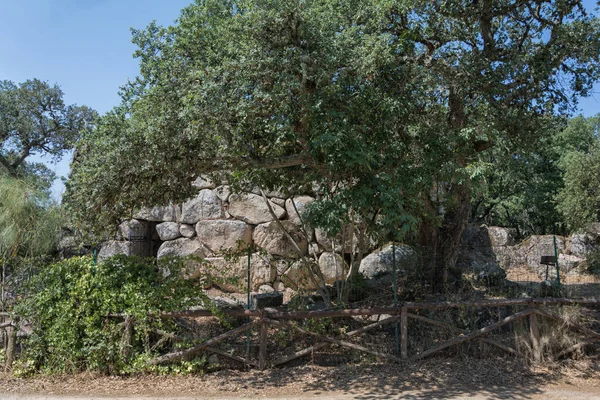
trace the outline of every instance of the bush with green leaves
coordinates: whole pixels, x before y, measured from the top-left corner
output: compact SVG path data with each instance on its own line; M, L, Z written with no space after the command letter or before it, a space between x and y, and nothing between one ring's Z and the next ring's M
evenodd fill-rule
M185 279L185 259L171 259L161 264L159 269L155 264L155 260L121 256L116 256L96 265L90 257L73 258L55 263L46 268L30 282L30 295L23 299L15 310L23 322L32 323L33 333L25 340L20 362L32 371L69 373L87 370L114 374L138 371L146 366L145 361L162 351L169 351L173 346L172 339L179 328L173 321L158 317L160 311L178 310L197 305L209 305L209 301L198 280Z

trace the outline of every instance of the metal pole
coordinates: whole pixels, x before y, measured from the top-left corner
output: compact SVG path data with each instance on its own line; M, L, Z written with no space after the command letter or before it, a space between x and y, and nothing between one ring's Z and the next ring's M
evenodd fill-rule
M556 273L557 279L557 283L559 291L561 290L561 283L559 271L558 255L556 239L556 237L554 234L553 239L554 246L555 260Z
M397 295L397 273L396 266L395 241L392 244L392 249L393 271L393 281L394 303L394 307L396 307L398 302ZM395 343L396 357L399 353L399 331L398 322L395 325Z
M251 286L251 248L252 247L248 246L247 253L247 309L250 310L251 306L251 296L250 292ZM247 330L247 354L248 360L250 357L250 349L251 345L250 330ZM248 323L250 319L248 316Z

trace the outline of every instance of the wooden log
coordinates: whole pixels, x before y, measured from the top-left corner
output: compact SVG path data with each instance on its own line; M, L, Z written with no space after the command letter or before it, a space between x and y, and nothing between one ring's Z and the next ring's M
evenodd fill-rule
M494 330L516 320L528 316L535 311L531 309L525 310L507 317L502 320L487 326L483 328L452 339L441 344L414 357L412 357L416 360L422 359L426 357L442 350L448 347L462 343L466 341L471 340Z
M170 353L153 359L148 362L149 365L158 365L168 363L177 360L181 360L184 358L190 357L198 353L202 350L230 337L234 336L251 328L257 323L253 321L232 330L226 332L203 343L197 345L189 349Z
M540 340L540 335L537 314L534 312L529 315L530 329L530 333L532 346L533 358L536 363L540 363L542 356Z
M299 358L312 354L316 351L321 349L331 344L328 342L319 342L314 345L294 353L292 355L280 358L271 362L271 365L278 366L292 361Z
M133 346L133 337L134 317L130 315L125 318L124 325L124 330L122 342L122 352L123 356L130 357Z
M12 326L6 327L7 335L7 342L6 353L5 370L7 371L11 371L14 359L16 344L16 328Z
M557 359L559 359L571 353L590 345L598 341L600 341L600 338L596 337L592 337L594 338L589 338L568 348L557 355Z
M326 342L319 342L314 345L299 351L289 356L283 357L276 360L271 363L274 366L276 366L284 364L299 358L305 356L312 354L316 351L321 349L331 344L332 343ZM350 337L358 335L366 332L380 326L391 323L398 320L401 316L392 316L380 321L371 324L346 333L347 334L341 335L344 337ZM278 321L271 320L270 323L274 324L279 325Z
M408 359L408 353L407 349L408 345L408 311L406 307L403 307L401 313L401 351L401 359Z
M10 326L13 326L13 322L11 321L6 321L8 322L4 322L0 324L0 329L6 328Z
M559 317L542 311L536 308L535 313L538 315L547 318L555 320L555 321L563 323L571 328L591 337L596 337L600 338L600 333L580 325L567 325L566 321Z
M396 315L401 313L401 308L405 306L408 310L427 309L441 309L467 307L490 307L513 306L550 305L600 305L600 299L582 299L576 300L572 299L550 298L543 299L497 299L468 302L422 303L405 303L401 306L397 307L387 307L360 309L336 310L306 311L286 311L266 312L263 310L247 310L243 309L227 310L221 310L221 314L240 317L254 317L258 318L265 316L275 319L335 318L336 317L361 316L388 314ZM163 312L158 315L165 318L186 317L214 317L214 314L208 310L183 310L185 311ZM124 314L114 313L107 316L113 317L124 318Z
M242 363L244 364L253 366L258 368L259 366L258 364L246 358L240 357L226 352L217 348L211 347L207 347L203 350L210 352L215 353L220 355L231 359Z
M268 322L263 321L260 326L261 327L260 332L260 336L259 359L259 369L264 370L266 366L267 350L267 344Z
M460 328L455 327L435 320L430 319L426 317L410 313L408 313L408 317L437 326L444 328L454 333L463 334L467 332ZM500 343L494 340L487 338L480 337L479 340L503 350L511 354L518 355L519 353L514 349L510 347Z
M357 329L353 331L348 332L344 335L342 336L355 336L361 334L378 327L388 324L392 323L400 318L400 316L392 316L363 327Z
M293 325L287 322L279 321L273 321L278 325L285 325L290 327L302 333L313 336L325 342L329 342L343 347L347 347L380 357L388 359L394 361L399 362L403 361L399 358L383 353L352 343L336 339L323 335L313 332L308 331L298 326Z

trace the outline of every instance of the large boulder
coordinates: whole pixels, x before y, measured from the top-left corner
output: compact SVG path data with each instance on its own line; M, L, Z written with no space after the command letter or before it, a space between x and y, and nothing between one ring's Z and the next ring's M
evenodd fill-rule
M244 194L231 194L229 197L229 204L228 213L235 218L253 225L258 225L274 220L263 197L250 193ZM270 201L268 201L278 219L281 219L285 214L285 210L281 207Z
M285 205L286 211L288 215L289 220L297 224L301 224L304 220L302 217L307 205L313 202L315 199L309 196L296 196L286 200Z
M324 230L320 229L315 229L315 237L318 244L324 250L329 252L334 251L340 253L352 253L358 251L358 237L356 232L352 233L352 225L346 225L343 232L338 234L333 239L328 236Z
M563 254L559 254L558 261L559 266L559 270L563 273L573 273L578 272L579 267L584 263L584 259L575 255ZM557 275L554 271L553 276Z
M363 274L368 278L372 279L381 277L392 273L394 266L393 245L386 245L381 249L370 254L362 260L358 271ZM402 273L414 268L418 261L418 257L415 251L409 246L402 244L396 244L395 249L395 255L396 269L398 273Z
M196 226L196 232L200 241L214 254L218 254L227 251L235 251L241 248L246 248L252 242L252 227L244 222L236 220L206 220L204 221L199 221Z
M515 234L514 229L502 227L492 226L486 227L489 237L490 243L492 247L499 247L512 246L516 243L514 238Z
M134 219L150 221L157 222L162 222L177 221L180 216L180 209L178 205L170 205L162 207L142 208L132 216Z
M505 281L506 277L506 272L497 264L493 262L472 262L470 266L469 270L465 271L466 275L470 275L478 282L483 284L487 286L499 286Z
M215 184L210 178L202 176L199 176L193 181L191 185L196 188L201 190L204 189L213 189L217 186Z
M323 252L319 258L318 262L321 273L326 284L332 284L339 280L343 280L345 277L348 270L348 266L344 259L340 255L336 253L330 252Z
M222 200L220 201L226 202L229 200L229 196L230 196L232 192L230 186L228 185L222 185L214 189L215 194Z
M535 270L541 271L541 270L545 271L545 266L540 264L541 258L543 256L554 256L555 253L554 248L554 235L535 235L527 239L520 245L518 250L526 264ZM558 253L564 253L566 248L565 243L565 238L560 236L556 236L557 249Z
M182 236L188 238L190 238L194 237L196 233L195 230L194 226L186 224L181 224L179 230Z
M192 255L192 256L205 257L207 252L202 243L196 239L180 238L178 239L164 242L159 248L157 258L160 259L166 257L184 257Z
M253 236L254 243L259 247L271 254L291 258L297 258L308 253L308 241L301 229L297 225L290 221L274 221L259 225L255 228ZM300 253L292 241L286 235L285 231L287 231L299 247Z
M211 190L207 189L202 189L196 197L184 203L182 209L181 222L188 224L194 224L201 220L219 219L223 217L223 210L221 201L217 195Z
M124 255L128 256L132 254L131 246L131 242L121 241L108 241L103 244L98 254L98 261L100 262L110 257L117 255Z
M311 276L312 275L308 269L313 267L315 267L302 260L298 260L290 265L281 276L281 278L285 286L292 288L296 290L302 289L307 290L314 290L319 286Z
M119 237L123 240L129 240L131 239L136 240L144 239L148 234L148 224L146 221L142 221L134 219L125 221L120 224L118 230Z
M176 239L182 236L180 232L180 228L179 223L175 222L164 222L156 225L156 230L158 234L161 241L165 241L172 240Z
M593 235L586 233L584 234L575 234L567 238L567 249L569 253L580 258L584 258L587 257L587 254L597 248L597 244L596 239Z

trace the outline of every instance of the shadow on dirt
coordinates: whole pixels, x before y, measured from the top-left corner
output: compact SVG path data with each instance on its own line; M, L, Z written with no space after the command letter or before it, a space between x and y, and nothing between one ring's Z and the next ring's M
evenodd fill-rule
M480 359L460 356L455 358L438 358L417 363L404 365L388 364L363 365L357 364L338 365L337 367L326 367L319 365L318 360L308 365L284 368L229 377L233 380L240 379L237 383L258 390L272 388L276 393L278 388L292 385L308 395L326 396L333 393L348 395L362 400L397 399L420 400L480 396L490 399L527 399L543 394L542 387L556 382L561 376L560 372L534 371L520 360L494 359ZM588 370L581 373L581 378L594 378L599 372L599 366L596 361Z

